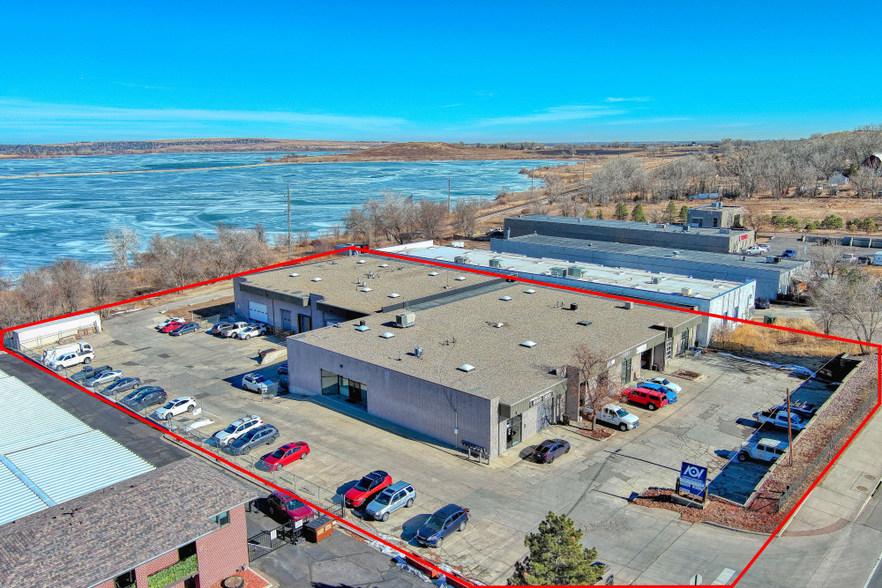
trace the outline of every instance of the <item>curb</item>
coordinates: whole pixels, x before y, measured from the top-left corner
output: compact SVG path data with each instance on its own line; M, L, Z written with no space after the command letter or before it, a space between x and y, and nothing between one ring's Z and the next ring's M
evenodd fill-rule
M769 537L773 535L771 533L767 533L751 531L736 528L712 522L706 521L700 521L704 524L740 533Z

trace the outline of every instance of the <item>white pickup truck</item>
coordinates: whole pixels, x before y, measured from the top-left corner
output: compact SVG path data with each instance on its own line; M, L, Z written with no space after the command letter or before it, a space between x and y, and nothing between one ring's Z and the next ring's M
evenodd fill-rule
M760 424L767 424L784 429L788 428L787 411L762 411L753 414L753 418ZM797 431L803 430L809 421L794 413L791 413L791 421L792 430Z
M59 356L49 362L47 367L55 371L60 371L83 363L88 364L95 358L95 355L91 348L87 351L75 351L66 353Z
M40 361L47 366L53 361L57 360L63 355L76 352L82 354L94 351L92 347L89 343L83 342L79 342L51 348L44 350Z
M639 425L639 418L617 405L613 404L608 404L603 407L597 415L597 420L606 423L623 431L634 429Z

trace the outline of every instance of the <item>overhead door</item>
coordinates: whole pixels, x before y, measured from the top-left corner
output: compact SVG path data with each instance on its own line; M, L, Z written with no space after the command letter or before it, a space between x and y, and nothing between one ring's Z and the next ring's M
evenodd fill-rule
M267 306L263 304L259 304L249 300L249 319L262 322L268 324Z

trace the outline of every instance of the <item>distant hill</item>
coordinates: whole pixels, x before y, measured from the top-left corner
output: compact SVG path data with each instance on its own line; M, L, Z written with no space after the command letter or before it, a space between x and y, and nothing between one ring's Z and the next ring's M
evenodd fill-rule
M306 162L313 163L323 162L384 161L416 161L495 160L565 158L576 157L571 152L552 148L536 149L509 149L487 148L437 142L409 142L407 143L395 143L345 154L309 157L286 156L277 161L288 163Z
M209 138L150 141L126 141L86 142L55 144L0 144L0 158L34 158L115 154L175 153L250 152L355 151L373 148L389 144L384 142L362 141L336 141L251 138Z

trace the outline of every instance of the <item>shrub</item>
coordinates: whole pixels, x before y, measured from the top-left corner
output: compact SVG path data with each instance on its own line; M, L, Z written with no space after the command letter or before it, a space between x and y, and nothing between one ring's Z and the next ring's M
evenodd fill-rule
M824 218L820 223L820 227L826 229L840 229L844 228L845 224L844 219L835 215L831 214Z
M622 221L627 220L629 213L627 207L624 203L620 203L616 205L616 207L613 215L613 219Z
M642 205L638 203L633 209L631 213L631 220L637 222L646 222L647 218L643 209Z

